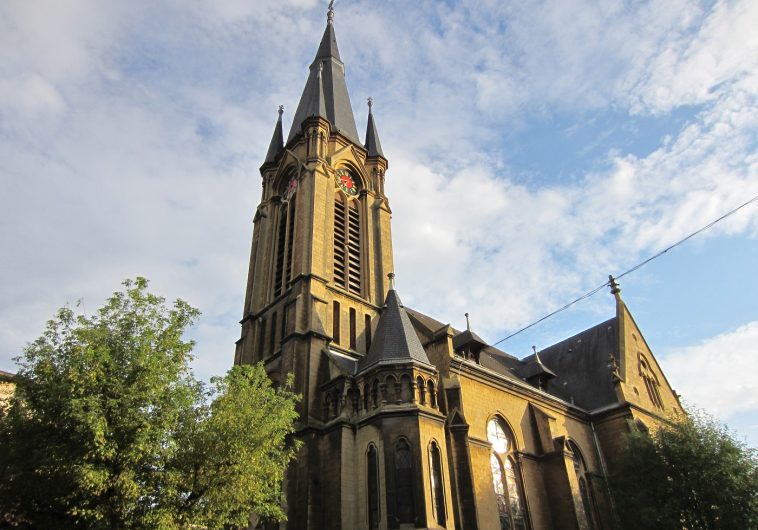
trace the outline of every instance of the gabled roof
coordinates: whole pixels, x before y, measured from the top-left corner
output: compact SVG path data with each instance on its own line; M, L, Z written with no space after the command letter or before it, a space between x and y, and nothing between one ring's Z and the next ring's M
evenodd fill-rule
M340 132L356 144L360 145L358 134L345 80L345 70L339 54L333 24L330 18L314 60L310 67L310 72L294 117L288 138L287 144L302 132L302 123L308 118L315 115L322 116L321 112L313 115L314 103L318 105L323 97L323 117L329 120L333 129Z
M391 288L388 293L368 354L359 361L358 368L360 372L373 364L403 361L415 361L431 365L423 347L396 291Z

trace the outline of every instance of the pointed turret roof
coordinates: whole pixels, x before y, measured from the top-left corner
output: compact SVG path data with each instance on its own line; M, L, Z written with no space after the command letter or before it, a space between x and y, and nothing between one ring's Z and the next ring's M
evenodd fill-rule
M426 364L431 364L395 289L389 289L384 308L381 314L371 346L367 355L359 361L359 372L369 366L383 362L416 361Z
M284 148L282 122L283 106L280 105L278 111L278 118L271 140L264 163L265 164L273 163Z
M365 147L368 152L368 157L380 156L384 158L384 156L378 134L375 124L372 110L373 102L372 98L368 98L368 104L369 110L366 134Z
M333 11L330 10L327 25L315 58L310 67L310 72L296 111L287 141L288 143L302 132L301 128L303 121L314 115L322 116L329 120L333 129L340 132L356 144L360 143L345 80L345 69L340 57L337 45L333 22ZM324 114L312 114L313 102L318 100L323 97L323 108ZM319 82L319 71L322 75Z
M469 313L465 314L467 325L466 331L459 333L453 337L453 348L457 350L463 347L467 346L475 350L481 350L489 345L484 340L471 330L469 318Z

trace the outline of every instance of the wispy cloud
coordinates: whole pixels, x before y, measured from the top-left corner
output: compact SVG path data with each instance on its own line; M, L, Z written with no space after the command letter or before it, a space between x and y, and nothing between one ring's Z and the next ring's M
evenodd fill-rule
M365 97L372 95L382 143L390 160L387 187L393 209L394 245L398 282L406 303L459 325L464 311L473 311L478 331L490 338L529 322L629 264L685 235L758 191L758 104L758 39L756 2L649 1L644 3L569 1L529 2L355 1L337 4L336 28L359 127L365 124ZM86 307L94 309L126 276L147 275L166 297L185 297L205 313L193 333L198 342L197 369L204 377L228 368L238 330L254 209L261 194L258 173L280 102L291 118L323 27L326 2L313 0L191 2L9 1L0 7L0 176L2 180L0 244L10 251L0 263L0 354L6 367L60 304L84 297ZM506 147L516 138L555 126L551 142L567 138L592 150L565 155L554 145L541 145L542 158L524 167ZM639 124L639 117L655 117L667 134L647 139L651 148L634 153L616 138ZM733 217L708 234L755 238L758 230L756 210ZM573 168L570 176L551 173L559 155ZM668 119L685 108L684 118Z
M746 375L754 372L758 355L758 321L753 321L736 329L719 335L704 341L699 344L675 349L667 354L662 364L670 382L676 385L676 389L690 403L726 420L742 412L758 409L758 381Z

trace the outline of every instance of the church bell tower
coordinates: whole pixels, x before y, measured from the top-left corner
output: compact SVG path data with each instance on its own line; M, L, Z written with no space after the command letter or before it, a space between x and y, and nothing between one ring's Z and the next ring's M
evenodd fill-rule
M319 414L318 388L325 378L322 352L327 349L357 360L370 349L373 326L388 289L388 275L393 269L389 203L384 193L384 179L388 164L381 149L370 101L365 142L360 142L345 80L345 67L338 50L333 21L334 13L330 7L327 23L285 143L282 125L283 106L279 108L279 116L261 172L263 195L254 215L252 245L240 337L236 345L235 364L263 362L274 382L294 373L296 391L302 394L301 419L303 426Z
M295 435L304 443L296 459L287 470L284 488L287 520L280 528L334 530L427 528L432 523L453 528L452 497L441 485L450 481L441 459L447 453L443 414L439 403L440 373L430 361L395 290L389 204L383 188L388 164L382 150L369 97L365 141L360 141L345 81L345 66L338 51L331 5L324 31L285 143L282 122L282 106L261 172L263 195L254 215L252 245L240 339L236 343L235 364L262 363L275 384L292 375L295 392L302 395Z

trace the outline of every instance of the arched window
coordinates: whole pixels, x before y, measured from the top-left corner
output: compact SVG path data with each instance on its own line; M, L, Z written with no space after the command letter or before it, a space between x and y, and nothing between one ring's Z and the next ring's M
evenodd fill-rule
M399 523L414 523L415 516L414 501L412 458L411 448L408 442L404 439L400 439L395 446L395 468L397 517Z
M335 284L355 294L361 294L361 222L360 203L357 197L358 193L357 180L347 170L339 169L336 176L339 190L335 192L334 207L334 272L333 276Z
M500 418L492 418L487 425L487 437L492 449L490 459L494 490L496 497L501 530L525 530L527 526L525 507L523 500L523 494L518 465L515 458L513 439L508 428Z
M423 405L427 404L425 396L426 395L425 388L425 384L423 379L421 376L417 376L416 383L418 394L418 402Z
M439 526L446 527L446 522L445 499L440 451L436 442L432 442L429 452L429 460L430 474L432 498L432 502L435 518Z
M588 478L587 471L584 460L578 447L573 441L569 441L568 443L572 453L573 465L577 478L579 490L588 525L590 530L594 530L596 527L594 504L591 492L588 489Z
M275 273L274 295L279 296L286 287L292 276L292 261L294 241L295 221L295 201L296 195L297 181L294 177L283 193L284 199L280 205L279 212L279 219L277 231L277 247Z
M379 384L378 380L374 380L372 386L371 392L371 396L372 408L376 408L380 405L379 396Z
M367 451L367 478L368 508L369 530L379 529L380 514L379 481L378 451L372 443Z
M433 408L437 407L435 388L433 380L427 380L427 389L429 402L429 406Z
M651 401L655 407L663 410L664 406L660 394L659 389L660 385L657 378L654 373L650 370L649 365L645 358L639 353L639 374L642 378L645 384L647 392Z

